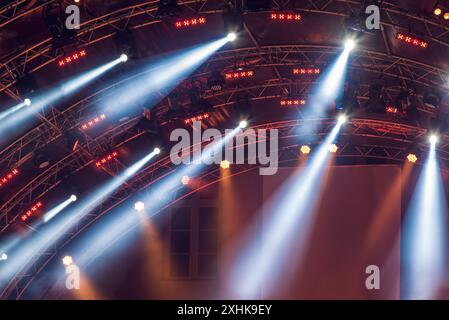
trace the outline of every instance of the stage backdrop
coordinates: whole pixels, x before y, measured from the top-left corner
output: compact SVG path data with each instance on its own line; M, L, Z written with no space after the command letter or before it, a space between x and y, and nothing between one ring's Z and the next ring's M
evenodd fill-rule
M398 166L386 165L384 166L345 166L331 167L324 177L324 182L321 188L314 190L317 196L316 207L306 213L310 219L306 225L296 225L297 239L301 239L301 243L291 243L291 247L282 249L288 251L285 261L278 261L283 276L267 282L261 291L261 298L290 299L400 299L400 237L402 181L402 168ZM263 230L268 229L265 225L270 214L280 214L268 208L269 199L280 190L280 186L298 169L286 168L280 170L276 175L263 177L263 189L264 209ZM380 273L380 290L368 290L365 283L368 276L366 268L372 265L379 267ZM309 235L303 234L309 230ZM298 194L303 191L297 190Z

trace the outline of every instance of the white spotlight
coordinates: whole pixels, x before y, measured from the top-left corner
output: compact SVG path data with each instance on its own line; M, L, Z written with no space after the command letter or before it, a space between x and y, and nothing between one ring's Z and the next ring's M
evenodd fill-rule
M248 124L247 121L244 120L239 123L239 127L242 129L246 128Z
M153 151L157 156L158 153L159 155L161 151L160 148L156 147Z
M227 36L227 40L231 42L235 41L237 37L236 33L229 33Z
M350 51L354 49L355 47L355 41L351 39L349 39L345 42L345 46L346 50L349 50Z
M140 212L144 210L145 209L145 205L144 202L140 201L139 201L135 203L134 207L136 211Z
M73 194L73 195L70 196L70 200L73 202L77 201L77 196Z
M120 57L120 61L125 62L128 60L128 56L125 54L121 54Z
M429 138L429 142L433 145L436 145L438 141L439 140L437 135L436 134L432 134Z
M8 259L8 257L6 253L2 253L0 256L0 261L4 261Z
M30 106L32 102L31 101L29 98L26 98L24 101L24 105L26 106Z
M347 122L347 116L343 114L341 114L338 118L338 122L339 124L343 124Z

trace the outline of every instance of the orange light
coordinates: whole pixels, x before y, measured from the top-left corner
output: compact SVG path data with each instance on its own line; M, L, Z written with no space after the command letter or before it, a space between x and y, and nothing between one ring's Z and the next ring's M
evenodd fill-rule
M442 9L440 8L435 8L434 13L436 16L440 16L442 13Z
M444 20L449 20L449 12L445 12L447 13L443 13L445 14L443 16Z
M64 256L62 259L62 261L63 265L68 266L72 265L73 264L73 260L71 256Z
M408 153L407 160L411 163L416 163L418 159L416 155L412 153L410 153L409 155Z
M230 162L227 160L223 160L222 162L221 160L220 167L223 169L229 169L230 165Z
M302 145L300 149L300 152L303 154L310 154L311 150L310 146L306 145Z
M336 153L338 150L338 146L335 144L330 144L328 148L329 150L329 152L334 153Z

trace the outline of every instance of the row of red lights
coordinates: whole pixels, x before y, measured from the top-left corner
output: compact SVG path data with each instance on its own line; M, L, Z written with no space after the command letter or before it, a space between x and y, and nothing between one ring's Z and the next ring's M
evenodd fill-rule
M175 27L177 28L181 28L195 26L202 25L206 24L207 21L205 17L199 17L197 18L193 18L184 20L176 21L175 23Z
M283 106L301 106L306 105L306 100L304 99L284 99L280 101L280 105Z
M0 187L1 187L7 183L13 178L20 173L19 172L17 169L13 169L11 172L0 178Z
M238 79L247 78L253 77L255 73L254 72L253 70L249 70L247 71L238 71L225 73L225 79L228 80Z
M31 209L27 211L27 212L22 215L20 219L23 221L27 221L30 217L35 215L37 213L38 209L42 207L42 202L38 201L35 205L31 207Z
M101 115L90 120L82 125L81 128L83 130L87 130L91 128L101 121L106 119L106 115L105 114L101 114Z
M87 56L87 51L84 49L77 51L65 57L64 57L58 61L58 65L59 67L63 67L76 61L83 57Z
M321 70L318 68L294 68L293 70L293 74L296 75L316 75L320 74Z
M288 12L279 12L277 13L271 13L271 20L280 21L299 21L303 18L302 17L300 14Z
M209 113L203 113L205 114L197 115L197 116L186 119L184 121L186 125L190 124L194 122L201 121L209 118L210 117Z
M100 159L96 162L96 167L98 168L102 166L108 162L118 157L118 153L119 152L115 151L110 154Z
M396 38L399 40L417 47L424 48L428 48L429 43L425 41L414 37L413 36L398 32Z

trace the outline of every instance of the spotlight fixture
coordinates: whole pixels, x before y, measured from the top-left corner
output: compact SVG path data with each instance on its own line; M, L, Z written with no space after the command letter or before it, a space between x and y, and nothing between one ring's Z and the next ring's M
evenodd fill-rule
M220 164L220 167L223 169L229 169L230 165L230 162L227 160L222 160Z
M195 17L189 19L179 20L175 22L175 26L177 29L181 29L198 26L203 25L205 25L207 21L205 17Z
M243 129L247 127L248 123L246 120L242 120L241 122L240 120L239 126L242 130Z
M301 155L302 154L307 155L305 154L310 154L311 150L311 147L308 145L302 145L300 148Z
M7 254L5 253L1 253L0 257L0 261L6 261L8 258Z
M81 130L87 130L91 128L100 122L106 119L106 115L104 114L102 114L98 116L94 118L93 118L82 125L81 126Z
M178 5L176 0L160 0L158 5L158 9L156 13L156 17L160 18L168 16L176 16L180 11L179 5Z
M75 194L73 194L70 196L70 200L73 202L76 202L78 198L77 197Z
M193 122L200 122L202 121L210 118L210 114L209 113L205 113L196 116L185 119L184 122L186 125L193 124Z
M40 169L44 169L50 165L50 160L47 154L42 151L36 151L33 157L33 161L34 165Z
M436 17L444 20L447 21L449 20L449 10L447 7L440 5L442 4L437 3L437 4L434 8L433 13Z
M430 92L426 92L423 98L423 103L428 107L433 109L437 109L439 107L442 100L441 96L438 92L434 91L428 91Z
M127 62L128 60L128 55L126 54L121 54L120 57L120 61L123 62Z
M398 108L394 107L396 106L391 105L387 105L385 109L386 113L389 114L393 114L393 115L398 113Z
M36 215L41 207L42 207L42 202L39 201L34 205L25 213L21 215L20 219L24 222L28 220L29 220L29 218Z
M338 118L338 123L343 124L347 122L347 116L343 114L341 114Z
M186 175L182 177L181 182L183 185L188 185L190 181L190 177Z
M227 40L232 42L232 41L236 40L237 36L237 34L244 30L244 24L243 17L242 13L238 10L234 10L230 10L223 13L224 32L227 36Z
M31 106L32 102L29 98L25 98L27 99L24 99L24 105L27 106Z
M308 75L319 75L321 71L320 68L294 68L292 69L293 75L305 76Z
M219 71L215 70L215 72L214 70L209 78L208 77L207 85L209 89L215 92L221 91L223 88L225 83L225 79L224 78Z
M307 102L306 99L302 99L293 98L289 99L281 99L280 102L280 106L284 107L285 106L289 107L290 106L305 106Z
M66 265L66 267L71 265L73 264L73 260L72 257L67 255L68 256L65 256L62 258L62 262L65 267Z
M136 211L140 212L144 210L145 209L145 205L144 202L140 201L139 201L135 203L134 208Z
M431 145L435 145L437 144L439 139L437 135L435 134L431 134L429 138L429 141Z
M160 148L156 147L157 148L154 148L153 152L157 155L161 153L161 152Z
M3 187L5 185L17 175L19 174L19 173L18 169L13 169L8 173L1 177L0 178L0 187Z
M424 49L428 48L429 44L428 42L413 36L412 35L399 32L396 36L396 39L400 41L413 46L416 47Z
M234 70L236 71L226 72L225 75L225 79L227 80L231 80L240 79L249 78L253 77L255 73L254 72L253 70Z
M348 39L347 41L346 39L345 45L345 49L349 51L351 51L355 48L355 44L356 45L354 40L352 39Z
M442 8L438 7L437 6L434 10L434 15L437 16L441 16L441 15L443 12Z
M417 154L411 153L407 155L407 161L411 163L416 163L418 159L419 158L415 155Z
M336 153L338 150L338 146L335 144L330 144L328 147L329 152L332 153Z
M270 16L270 17L272 21L287 22L299 22L302 20L302 16L300 14L292 12L272 12Z

